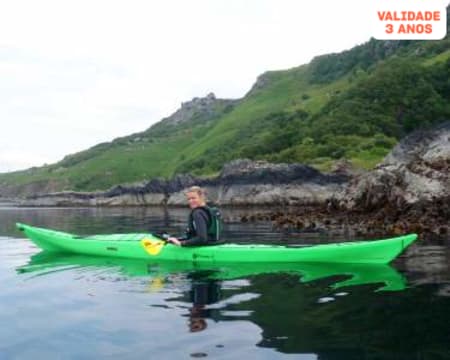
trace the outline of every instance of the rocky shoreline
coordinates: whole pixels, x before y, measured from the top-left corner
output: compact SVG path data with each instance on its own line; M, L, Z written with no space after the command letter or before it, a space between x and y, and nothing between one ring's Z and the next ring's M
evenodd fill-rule
M243 221L259 220L272 221L275 228L286 231L323 232L349 233L353 238L369 236L373 237L389 235L399 235L412 232L420 234L422 239L441 239L450 245L450 227L449 223L450 209L450 197L435 203L421 202L402 208L394 208L388 205L375 211L370 212L335 209L330 209L322 206L301 208L284 212L276 212L269 214L253 215L251 219L243 217Z
M179 175L170 180L154 179L140 184L120 185L104 192L63 192L39 194L19 200L18 206L185 206L184 189L195 184L205 187L212 202L222 207L230 206L269 207L276 209L271 212L264 211L251 217L242 216L241 221L265 220L273 222L274 226L283 229L294 229L304 231L347 227L353 229L357 235L372 234L378 232L393 234L412 232L447 237L450 232L450 121L427 131L418 131L403 139L373 171L357 173L343 163L332 172L325 174L309 166L301 164L273 164L263 161L237 160L225 165L220 174L214 178L196 178L190 175Z
M297 229L349 227L359 235L372 234L378 232L389 234L399 234L411 232L420 233L423 237L436 236L448 239L450 232L450 121L430 130L415 132L399 143L382 162L372 171L354 176L343 188L328 199L326 203L311 209L298 209L293 212L275 214L270 217L275 225L283 228L296 227Z
M190 186L197 185L204 187L208 193L208 198L214 203L220 206L259 206L282 205L299 206L307 204L322 204L336 192L342 190L346 183L350 180L350 176L342 173L336 174L324 174L311 167L300 164L273 164L263 161L253 161L246 159L231 162L225 165L218 177L206 179L194 177L190 175L177 175L172 180L154 179L142 184L120 185L103 192L76 192L72 191L38 194L20 200L21 206L172 206L185 206L184 190Z

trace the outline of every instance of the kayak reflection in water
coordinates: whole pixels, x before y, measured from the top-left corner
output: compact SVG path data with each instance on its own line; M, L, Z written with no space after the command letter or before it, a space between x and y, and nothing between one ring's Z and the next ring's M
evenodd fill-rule
M207 206L206 193L204 189L198 186L194 186L187 189L185 193L191 212L188 221L188 227L184 236L179 238L173 237L168 237L167 241L179 246L188 246L211 245L220 243L221 221L220 211L214 207Z
M190 293L190 299L192 302L192 307L189 312L189 320L188 324L190 332L196 332L203 331L207 326L206 318L212 318L213 309L208 309L207 305L215 303L220 300L220 282L215 280L196 280L192 279L192 287Z

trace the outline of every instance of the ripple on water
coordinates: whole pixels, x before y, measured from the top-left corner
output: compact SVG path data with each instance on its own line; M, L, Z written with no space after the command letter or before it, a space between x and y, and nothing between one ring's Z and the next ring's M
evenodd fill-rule
M25 264L31 256L39 251L39 249L28 241L24 239L20 239L7 237L0 237L0 268L7 269L11 269L21 265Z

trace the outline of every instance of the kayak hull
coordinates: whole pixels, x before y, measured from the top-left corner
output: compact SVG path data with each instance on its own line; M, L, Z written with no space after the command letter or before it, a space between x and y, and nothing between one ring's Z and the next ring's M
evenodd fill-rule
M302 247L294 247L275 245L255 245L225 244L209 246L185 247L180 247L170 244L164 244L160 239L149 233L112 234L108 235L83 236L17 223L17 228L39 247L50 252L71 253L100 256L142 259L151 259L181 261L191 261L199 263L237 263L286 262L290 263L301 262L386 264L392 261L417 239L416 233L383 240L347 242L332 244L327 244ZM152 247L153 243L156 247Z

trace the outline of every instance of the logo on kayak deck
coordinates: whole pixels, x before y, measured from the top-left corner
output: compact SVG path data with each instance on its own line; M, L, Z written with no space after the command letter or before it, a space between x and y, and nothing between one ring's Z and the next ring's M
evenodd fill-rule
M165 242L161 240L157 240L145 238L141 240L141 243L145 250L151 255L155 255L159 254L163 247L165 243Z

